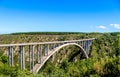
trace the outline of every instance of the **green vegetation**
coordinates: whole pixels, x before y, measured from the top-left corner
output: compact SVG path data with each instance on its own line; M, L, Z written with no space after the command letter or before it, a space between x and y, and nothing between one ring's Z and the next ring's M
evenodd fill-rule
M82 32L21 32L17 33L11 33L14 35L24 35L22 34L29 35L61 35L74 34L82 34Z
M27 76L34 77L32 76L37 77L119 77L120 75L120 43L119 32L111 33L71 33L58 33L60 32L56 33L52 32L51 33L47 32L43 33L35 32L33 33L17 33L10 35L0 35L0 42L1 44L8 43L20 43L24 42L24 43L29 42L33 42L52 41L69 40L73 40L85 38L96 38L93 43L90 51L91 53L89 54L90 58L86 59L82 59L79 54L73 57L73 60L69 60L74 52L79 51L79 48L78 48L74 46L68 46L64 48L61 49L55 56L55 60L53 61L50 60L52 59L49 59L39 72L38 74L31 74L27 69L23 71L22 72L19 68L19 66L17 63L14 67L10 67L6 64L8 64L7 60L7 56L6 56L3 54L5 50L4 48L2 49L1 47L0 52L0 76L2 77L6 76L11 77L22 77L20 76L27 77Z
M106 56L105 58L96 59L94 58L90 58L85 60L85 59L75 62L71 62L73 63L66 61L68 60L64 60L61 64L60 67L56 66L53 66L53 64L49 63L48 64L44 69L45 70L41 70L40 73L41 74L45 76L47 75L52 76L56 76L56 77L58 76L63 77L61 76L68 77L80 77L78 76L83 77L87 76L90 77L94 76L97 77L102 77L100 76L104 77L108 76L109 77L115 77L120 76L120 56L118 57L115 56L111 57Z

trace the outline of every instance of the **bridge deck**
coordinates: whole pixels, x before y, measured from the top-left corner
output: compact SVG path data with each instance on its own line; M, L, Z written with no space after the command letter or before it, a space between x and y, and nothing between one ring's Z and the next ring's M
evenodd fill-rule
M5 47L16 46L20 46L33 45L44 44L48 44L61 43L65 43L74 42L81 41L94 40L96 38L89 38L91 39L87 39L77 40L73 40L63 41L59 41L49 42L45 42L33 43L27 43L15 44L0 44L0 47Z

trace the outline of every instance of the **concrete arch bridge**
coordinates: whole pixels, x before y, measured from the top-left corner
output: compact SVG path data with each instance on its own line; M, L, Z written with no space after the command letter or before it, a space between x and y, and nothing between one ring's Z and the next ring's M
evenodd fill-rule
M48 42L33 43L29 43L13 44L4 44L0 45L0 48L4 48L7 49L8 61L9 66L14 66L16 62L15 61L15 56L17 52L18 54L19 62L21 70L24 70L26 65L29 66L29 70L34 73L37 73L40 69L50 57L54 55L54 53L55 53L65 46L74 45L80 48L81 50L81 52L83 52L85 57L88 58L88 56L91 44L92 44L92 41L96 38L91 38L89 39L73 40L66 41L62 41ZM24 62L28 61L28 63L26 63Z

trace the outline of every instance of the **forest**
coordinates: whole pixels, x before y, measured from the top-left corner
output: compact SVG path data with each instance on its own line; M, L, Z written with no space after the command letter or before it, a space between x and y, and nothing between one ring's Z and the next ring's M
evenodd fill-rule
M0 47L0 77L41 77L120 77L120 34L119 32L103 33L99 33L91 32L93 33L74 32L33 32L28 32L24 33L19 33L5 34L1 34L0 37L0 44L3 44L26 43L34 42L55 41L74 40L90 38L95 38L95 39L92 44L90 51L89 58L87 59L83 58L82 59L80 54L78 54L72 58L75 58L72 60L70 60L71 54L79 50L80 49L75 46L68 46L63 48L56 54L55 59L53 62L49 59L37 74L33 74L27 69L23 70L23 71L19 69L19 64L14 65L13 67L9 67L8 64L8 58L6 54L4 52L5 49L1 49Z

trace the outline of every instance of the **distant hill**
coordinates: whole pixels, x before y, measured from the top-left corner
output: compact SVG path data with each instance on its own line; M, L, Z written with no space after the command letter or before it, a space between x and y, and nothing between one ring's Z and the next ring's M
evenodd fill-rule
M21 34L30 35L60 35L73 34L83 34L83 32L20 32L16 33L10 33L13 35L23 35Z

